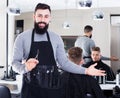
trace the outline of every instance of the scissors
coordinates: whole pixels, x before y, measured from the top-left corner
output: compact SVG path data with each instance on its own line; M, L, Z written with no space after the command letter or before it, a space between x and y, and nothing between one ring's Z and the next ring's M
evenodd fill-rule
M35 57L35 59L39 60L38 59L39 53L39 49L37 49L37 53Z

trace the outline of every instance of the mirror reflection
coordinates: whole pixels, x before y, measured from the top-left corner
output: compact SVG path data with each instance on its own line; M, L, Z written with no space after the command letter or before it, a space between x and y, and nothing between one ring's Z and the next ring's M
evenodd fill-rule
M64 9L66 5L65 2L63 2L65 6L64 5L63 9L57 10L53 7L52 16L53 18L50 25L50 29L60 33L61 36L73 36L71 35L77 36L82 35L83 30L83 26L84 28L85 24L89 24L93 25L94 29L94 32L109 32L108 35L111 33L109 29L107 31L106 29L102 30L99 31L100 28L103 28L103 25L108 23L110 23L110 19L107 20L107 16L109 16L112 12L113 14L115 13L120 14L114 10L116 9L111 10L111 11L107 8L101 8L102 12L107 11L107 13L110 13L109 15L105 13L106 20L103 21L105 22L99 22L99 25L95 25L97 24L94 20L93 22L92 15L93 11L95 11L95 8L92 8L88 10L84 10L70 9L68 7L68 19L70 22L71 26L69 30L66 30L62 28L62 24L64 23L65 19L65 11ZM21 14L20 16L13 16L9 16L9 18L13 18L14 17L14 24L15 22L14 31L14 37L12 39L12 45L14 44L13 39L15 39L17 35L18 34L25 30L29 29L29 28L33 27L33 17L31 17L33 13L33 6L31 11L26 11L27 10L23 7L25 6L21 7L21 5L17 2L19 1L16 1L17 5L19 5L22 13ZM105 45L102 45L103 41L99 42L100 41L97 41L99 35L97 34L95 33L93 37L93 40L94 38L99 45L100 43L100 45L105 52L103 51L103 54L108 55L114 55L118 57L119 57L118 53L113 53L112 51L114 50L107 49L109 50L104 49ZM116 70L119 69L119 62L111 62L113 63L107 62L113 69L116 74ZM110 27L112 31L113 26L108 26L106 25L106 28ZM110 42L108 41L105 43L108 45L109 48L110 46L107 42ZM114 67L114 64L118 66L116 67ZM110 40L113 38L107 38ZM71 2L68 2L68 6L70 3ZM101 6L99 3L99 7ZM32 5L35 6L35 5L36 4ZM61 15L59 14L60 12L61 14ZM101 37L102 35L102 34L100 35ZM106 39L106 37L103 38ZM94 7L94 2L93 5ZM10 42L11 44L11 39ZM111 44L113 45L112 42ZM11 0L10 2L12 2ZM26 10L24 11L22 10ZM56 24L57 22L57 26ZM75 2L74 3L75 5Z
M93 18L93 12L95 12L97 8L96 7L97 2L94 1L96 0L93 0L92 7L89 9L85 9L85 10L76 8L76 4L77 0L65 0L54 2L52 1L49 3L49 0L45 1L43 0L41 1L49 4L50 4L52 9L52 19L50 23L49 28L50 30L55 32L60 35L63 39L65 46L66 52L70 47L74 46L75 41L79 36L83 36L84 28L85 25L90 25L94 28L93 33L93 37L91 38L95 41L96 45L100 47L102 55L109 57L114 56L115 56L120 59L120 52L119 54L120 45L120 41L119 37L120 27L119 22L120 24L120 9L118 5L120 4L118 1L117 4L113 3L112 0L108 4L107 2L103 3L102 2L105 0L100 0L99 3L99 8L104 14L104 20L100 21L94 21ZM39 1L36 0L36 2L31 1L26 1L26 3L22 4L20 2L16 1L13 3L15 3L19 6L20 10L19 10L14 11L17 12L21 11L20 15L19 16L9 15L8 18L8 28L6 26L7 22L2 20L6 20L6 11L3 9L6 9L6 2L2 1L3 2L0 6L1 12L0 10L1 24L0 22L1 30L0 28L1 34L1 42L0 47L4 47L5 48L1 48L2 54L1 52L0 61L0 66L4 66L4 68L0 68L1 71L0 76L2 79L5 69L6 71L6 29L8 29L8 63L9 67L8 69L10 69L12 56L14 42L18 34L22 33L22 32L34 27L33 12L35 6ZM120 68L120 62L118 61L104 61L105 63L111 67L116 76L117 72ZM63 29L63 22L68 21L70 25L68 29ZM66 18L66 1L67 3L67 21ZM10 0L8 4L12 4L14 1ZM34 5L32 5L28 2L30 2ZM103 4L102 6L101 3ZM29 5L24 5L27 4ZM110 18L113 17L115 18Z

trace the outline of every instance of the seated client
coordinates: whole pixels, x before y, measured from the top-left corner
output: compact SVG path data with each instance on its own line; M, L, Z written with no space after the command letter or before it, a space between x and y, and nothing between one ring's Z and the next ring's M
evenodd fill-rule
M76 74L65 72L63 76L64 78L64 82L66 83L65 88L66 91L64 92L66 93L65 96L66 94L65 98L105 98L103 93L100 87L95 78L92 77L92 76L80 74ZM79 66L84 63L82 56L82 49L78 47L73 47L69 49L68 52L68 57L72 62L77 64Z
M92 64L97 63L97 66L94 67L97 69L101 69L106 71L106 79L110 81L114 80L115 79L115 75L110 67L106 64L102 62L101 57L101 52L99 47L93 47L91 53L91 55L92 61L87 63L88 64L83 65L84 67L88 67Z

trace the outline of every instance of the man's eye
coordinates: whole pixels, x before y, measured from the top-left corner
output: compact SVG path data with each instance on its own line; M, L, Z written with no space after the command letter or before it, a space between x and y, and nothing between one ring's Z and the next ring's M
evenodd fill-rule
M38 17L42 17L42 15L38 15Z
M48 16L48 15L44 17L46 18L50 17Z

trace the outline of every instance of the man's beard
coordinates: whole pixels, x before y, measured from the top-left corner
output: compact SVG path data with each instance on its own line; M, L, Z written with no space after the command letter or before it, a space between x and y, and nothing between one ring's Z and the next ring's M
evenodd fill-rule
M42 34L46 33L48 28L49 24L47 24L44 22L40 22L36 23L35 21L34 26L35 32L38 34ZM43 28L39 27L39 23L40 25L41 23L45 24L45 27Z

